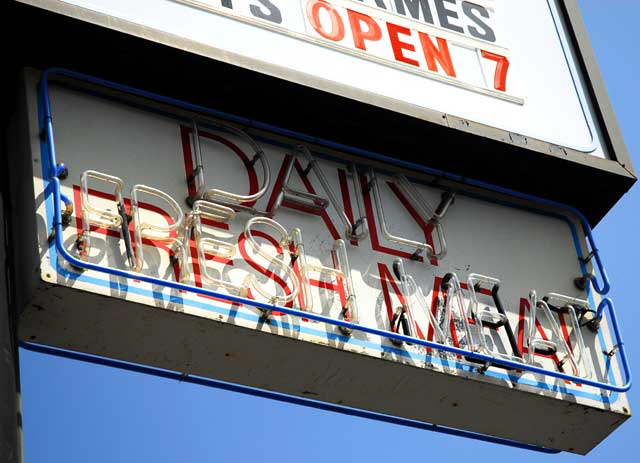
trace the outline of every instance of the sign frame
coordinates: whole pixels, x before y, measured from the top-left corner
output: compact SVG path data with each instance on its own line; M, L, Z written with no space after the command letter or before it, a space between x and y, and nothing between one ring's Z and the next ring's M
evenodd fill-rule
M30 323L22 326L22 337L36 341L33 337L36 333L40 340L48 344L58 345L59 347L70 348L77 346L73 343L69 344L61 338L56 338L62 334L54 329L52 325L43 325L39 327L38 316L34 317L33 313L37 314L38 307L46 307L48 311L47 317L53 316L55 320L59 314L65 326L64 317L78 317L80 323L86 327L89 333L97 327L92 320L95 314L89 313L83 308L95 306L91 301L95 300L96 296L75 290L64 288L58 285L51 285L43 281L39 281L38 274L34 275L30 269L32 265L39 265L39 258L34 248L35 256L30 251L31 259L35 259L35 264L32 260L26 265L22 265L16 266L19 270L30 276L25 276L25 283L32 282L33 285L25 284L24 287L25 292L32 291L32 293L25 296L26 300L30 299L34 293L41 293L41 295L36 297L35 302L31 301L23 316L28 318L33 317ZM166 315L162 317L157 317L157 321L151 324L144 320L148 318L147 312L155 308L148 308L140 310L140 305L115 299L102 297L98 296L100 306L98 312L108 313L112 320L108 323L115 323L118 325L135 327L130 335L134 336L136 331L142 329L145 331L158 329L166 331L169 336L169 327L176 323L180 325L180 332L178 338L184 337L196 327L201 324L192 317L190 321L184 324L176 318L182 316L178 314ZM223 344L219 346L220 351L237 349L242 351L247 355L247 346L243 346L243 342L252 338L250 334L248 339L241 328L235 327L224 336L225 342L232 342L234 347L232 349L228 346ZM141 356L138 354L133 358L121 350L119 354L114 354L114 351L108 351L114 347L108 347L105 345L97 349L92 348L93 354L111 356L129 361L138 361L144 363L157 364L157 360L151 360L143 355L150 355L149 350ZM625 373L628 381L624 385L618 386L608 386L603 388L613 391L626 391L630 385L630 377L624 354L624 347L621 345L621 354L625 369ZM202 363L192 365L197 374L212 374L207 371L208 366L203 369L203 365L207 365L210 360L206 351L199 354L205 356L200 359ZM604 299L600 305L598 310L609 309L611 314L614 330L619 335L616 324L612 305L608 299ZM410 337L399 335L394 336L400 340L417 343L429 347L438 347L431 343L422 341ZM583 445L572 444L572 448L568 446L564 448L571 451L586 452L588 443ZM602 285L598 284L594 287L598 293L606 293L608 290L608 284L605 278ZM309 347L309 352L316 351L317 356L322 350L322 355L326 355L331 356L332 354L326 352L322 346ZM232 375L226 379L238 382L247 382L251 383L251 380L245 377ZM260 339L270 341L264 341L271 343L274 349L279 349L283 346L277 346L274 342L271 335L265 333L267 337L261 335ZM126 348L127 342L131 342L131 337L123 334L123 338L117 342L124 341L126 344L118 346L115 350ZM62 167L56 166L52 179L54 183L58 180L57 177L62 174ZM279 386L270 385L269 387L282 388L286 391L294 393L294 394L299 392L289 390L293 386L288 386L281 383ZM49 128L47 131L47 139L51 137L51 120L46 116L44 122ZM61 234L58 232L51 236L56 242L59 249L62 249L60 239ZM575 378L560 373L554 376L560 379L570 380ZM311 317L308 313L303 312L299 313L294 310L289 310L291 314ZM30 221L27 213L27 217L22 218L21 224L26 224L28 230ZM29 233L20 233L21 239L29 241ZM185 357L181 359L175 358L171 361L180 364L186 361ZM346 328L358 329L358 327L348 323L342 323ZM104 82L94 79L87 79L91 82L97 84L104 84ZM23 182L22 186L16 188L29 189L28 182ZM124 87L120 88L116 85L112 85L115 90L127 91ZM493 190L499 193L509 193L503 189L498 188ZM144 98L152 97L152 95L142 92L140 96ZM522 434L518 435L516 430L516 434L511 436L517 439L523 439ZM482 184L475 184L475 186L472 181L469 186L483 188ZM588 233L588 224L583 219L583 224L585 227L585 233ZM261 304L265 310L270 310L273 306ZM381 335L376 329L369 329L370 333ZM29 162L27 157L23 156L18 158L22 158L22 163ZM63 71L58 72L64 74L74 77L74 74ZM531 200L531 198L524 195L518 196L525 200ZM58 204L58 209L56 215L60 215L59 200L53 204ZM210 292L203 291L203 293L215 296L215 292ZM164 103L169 104L175 103L168 98ZM207 344L200 341L194 340L195 345L201 344ZM289 346L291 340L281 343L285 346ZM27 136L33 141L33 129L31 129L32 134ZM209 326L225 325L214 322ZM314 316L321 321L328 321L321 317ZM620 420L620 416L613 415L613 419ZM356 368L357 361L349 368ZM573 211L579 218L580 216L578 211ZM32 88L33 80L30 80L31 84L27 87ZM257 344L253 344L255 349L262 341ZM540 445L545 445L538 441L534 442ZM72 310L73 306L81 310ZM387 331L381 334L389 336ZM581 380L584 385L589 382ZM246 300L241 300L236 298L238 301L247 302ZM28 337L29 332L35 333ZM64 301L61 306L58 301ZM254 302L249 305L259 305ZM161 368L167 366L158 364ZM596 387L603 387L599 383ZM416 380L421 377L417 374ZM19 166L15 171L20 171ZM373 363L372 368L377 368ZM599 259L596 251L596 259ZM36 276L35 282L32 276ZM331 323L336 324L334 319ZM81 332L76 334L82 336ZM82 262L75 262L82 265ZM388 410L393 414L393 410ZM28 191L24 193L29 195ZM57 196L58 200L62 198ZM375 373L372 379L376 377ZM190 108L193 110L198 108ZM54 192L58 190L54 188ZM26 249L30 249L28 245ZM219 326L216 330L220 330ZM65 327L62 331L66 331ZM108 349L105 351L101 349Z

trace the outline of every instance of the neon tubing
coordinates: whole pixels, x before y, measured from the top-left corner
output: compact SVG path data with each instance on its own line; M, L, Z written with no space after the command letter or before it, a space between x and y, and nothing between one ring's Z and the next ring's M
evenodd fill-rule
M453 309L453 303L455 302L458 307L458 318L462 321L467 345L471 347L471 351L478 352L480 347L473 339L471 328L469 322L469 316L462 297L462 289L457 274L453 272L449 272L444 277L441 283L441 288L446 295L445 308L447 313L451 314L455 313ZM448 321L445 321L445 329L447 329L447 325Z
M136 184L131 188L131 208L134 219L134 236L136 244L136 263L134 271L140 272L144 265L143 238L171 243L176 245L181 248L180 252L183 263L181 267L184 272L185 264L185 258L187 251L180 240L172 236L172 232L178 234L181 230L184 219L183 211L176 201L170 196L160 190L146 185ZM174 213L171 224L167 225L163 225L144 222L141 219L140 208L138 198L139 192L159 199L170 205Z
M447 253L447 247L443 227L441 222L453 201L453 195L447 196L439 205L435 212L426 201L421 196L417 190L404 175L399 174L394 177L393 182L410 202L416 210L425 224L429 223L434 225L440 244L440 251L436 252L432 248L432 255L428 257L440 260L445 258Z
M368 182L373 196L377 221L379 222L383 235L388 241L397 243L397 244L413 248L416 256L420 254L424 251L426 255L425 262L429 263L429 260L435 255L433 247L429 244L394 235L389 231L379 190L377 176L373 169L369 169L368 175L369 177Z
M329 201L346 228L346 239L353 239L360 241L366 237L366 234L357 234L356 231L360 226L357 221L362 217L357 218L355 223L352 223L338 201L322 169L314 158L308 148L304 145L300 145L299 150L302 154L308 163L308 168L310 167L316 175L325 193L329 199ZM364 223L363 219L360 224Z
M493 350L489 347L484 335L485 321L484 317L491 317L492 321L499 320L504 325L509 323L508 318L504 315L498 312L488 312L479 310L479 303L477 293L476 284L479 288L482 283L491 287L495 305L495 297L500 284L500 280L480 274L470 273L467 279L467 286L470 297L470 301L469 310L473 316L476 322L476 329L481 350L491 355L516 361L522 361L521 357L503 353Z
M194 120L192 125L194 149L197 167L196 165L197 194L201 196L205 199L212 202L217 202L219 198L228 201L237 205L242 205L243 202L249 202L256 201L265 194L269 186L271 177L269 164L261 147L247 134L243 131L231 126L221 125L217 129L225 131L237 136L247 142L254 149L254 155L251 162L252 164L259 160L263 170L262 184L260 188L256 193L248 195L242 195L214 188L207 190L204 174L205 166L204 168L200 139L197 121Z
M226 294L177 282L169 281L133 272L101 266L83 261L70 254L64 247L61 202L67 204L71 202L61 191L59 175L65 170L64 164L56 164L56 157L52 118L48 90L49 78L51 74L62 75L165 102L185 108L220 116L222 113L110 82L61 69L51 68L44 72L40 84L44 129L46 136L45 146L47 151L49 180L52 184L54 214L53 212L54 241L57 252L69 263L73 266L121 277L226 300L232 302L255 307L264 311L278 311L292 316L301 317L382 337L440 350L486 362L499 364L509 368L535 373L614 392L626 392L631 388L632 378L624 346L615 314L613 302L608 298L603 299L598 308L597 315L601 316L606 306L610 316L610 322L616 335L620 359L626 379L625 383L620 386L586 379L556 371L548 370L532 365L493 357L480 353L386 331L291 308L284 307ZM476 181L448 174L446 178L455 179L460 182L507 194L574 212L583 222L597 262L600 262L588 224L582 214L569 206ZM379 159L384 159L399 165L410 165L423 171L432 173L437 171L374 154ZM278 128L278 133L299 136L301 135ZM604 272L602 276L607 292L610 286ZM366 153L353 149L348 149L352 152ZM373 154L366 152L370 158Z
M591 377L592 372L587 358L585 354L586 350L582 334L581 335L580 324L577 317L577 307L583 307L587 310L590 310L588 301L554 293L548 293L544 299L549 304L553 301L558 301L564 304L563 309L569 313L574 335L576 339L576 346L580 356L576 361L578 364L582 364L584 371L583 377Z
M113 185L115 189L114 193L115 203L119 209L124 207L122 196L122 191L124 188L124 183L120 178L91 170L87 170L81 174L81 205L82 231L78 237L78 244L82 241L83 245L78 247L80 257L84 260L88 260L91 250L91 225L95 225L103 228L113 228L122 226L122 216L105 209L101 209L93 206L90 200L88 181L91 178Z
M50 75L59 75L69 77L127 93L132 94L192 111L206 114L212 117L222 118L248 127L272 132L336 150L342 151L428 174L439 178L500 193L544 205L562 209L576 216L581 222L602 280L602 284L593 278L592 283L596 292L601 295L606 295L610 290L610 281L593 237L591 228L586 218L578 209L565 204L498 186L492 184L395 158L320 138L306 135L301 133L253 120L244 118L183 101L98 78L60 68L50 68L42 73L43 88L47 91L45 104L47 117L51 118L48 100L48 80ZM65 170L64 164L60 163L55 169L61 173ZM61 195L63 201L67 204L73 203L65 195Z
M283 250L283 256L292 241L291 234L281 225L276 221L270 218L257 216L252 218L245 223L244 234L246 239L253 251L255 253L283 271L286 275L289 282L291 282L293 287L289 293L282 296L269 293L254 277L249 277L253 286L261 295L270 300L276 305L278 302L282 304L290 302L294 300L298 294L300 289L300 282L292 267L283 260L271 255L264 251L253 235L253 228L254 224L267 226L276 231L281 237L279 243Z
M577 362L573 353L562 334L560 326L555 320L547 303L543 300L538 300L535 291L531 291L529 298L530 304L529 331L527 345L529 349L529 359L532 363L538 346L542 348L554 346L557 351L557 344L559 343L566 355L566 359L571 365L572 370L575 376L579 376L580 371ZM538 317L538 311L542 311L545 315L558 342L556 343L535 336Z

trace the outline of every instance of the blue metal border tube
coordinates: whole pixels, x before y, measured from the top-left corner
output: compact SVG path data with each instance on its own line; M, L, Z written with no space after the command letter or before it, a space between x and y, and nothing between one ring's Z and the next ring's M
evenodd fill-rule
M596 319L600 321L603 317L604 308L607 307L609 314L609 319L615 335L617 343L613 348L613 353L617 348L620 352L620 359L627 382L630 387L632 380L632 375L629 364L624 345L624 343L618 323L613 301L608 297L601 300L596 312Z
M488 356L483 354L433 342L356 324L290 308L283 307L170 281L160 279L141 274L97 265L83 261L70 254L65 248L62 241L62 223L60 203L66 201L61 193L60 182L57 175L61 170L56 161L55 146L48 88L48 77L54 73L68 76L168 103L188 109L218 116L221 114L211 110L124 86L60 69L48 69L43 75L41 82L41 93L45 116L45 129L50 169L53 174L49 180L53 184L55 243L56 249L65 260L74 266L180 290L204 295L258 308L269 311L277 311L296 317L301 317L374 335L445 351L453 354L470 357L483 362L499 364L509 368L531 372L615 392L625 392L630 389L632 380L622 342L618 342L622 362L625 367L626 382L621 386L598 382L526 364ZM470 185L477 186L528 200L569 210L582 219L584 227L588 227L586 220L579 212L568 206L539 198L514 192L510 190L458 177L451 179ZM590 231L586 228L593 252L597 253ZM433 173L431 169L410 164L412 168ZM607 291L610 287L605 273L602 273L604 284ZM616 319L612 317L614 332L619 333ZM255 122L249 121L252 126L257 126ZM398 164L397 160L386 160ZM609 313L613 313L611 304ZM354 149L347 150L355 153Z

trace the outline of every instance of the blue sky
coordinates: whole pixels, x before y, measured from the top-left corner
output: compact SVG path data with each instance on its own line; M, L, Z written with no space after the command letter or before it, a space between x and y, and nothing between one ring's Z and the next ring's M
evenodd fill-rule
M439 458L502 461L597 461L614 460L618 463L636 461L640 452L640 426L632 418L585 458L569 454L551 456L329 413L208 388L22 351L20 360L23 399L25 462L32 463L59 461L67 463L213 461L286 461L325 462L329 460L388 462L398 460ZM640 53L637 47L637 19L640 15L640 3L636 0L579 0L587 28L621 127L636 167L640 168L640 133L635 113L640 104L637 87L640 70ZM633 332L640 323L640 313L636 306L637 263L640 259L639 233L640 223L640 187L636 187L623 198L596 229L596 237L613 283L612 295L615 301L633 366L637 367L640 356L640 344ZM630 392L631 410L638 410L638 386Z

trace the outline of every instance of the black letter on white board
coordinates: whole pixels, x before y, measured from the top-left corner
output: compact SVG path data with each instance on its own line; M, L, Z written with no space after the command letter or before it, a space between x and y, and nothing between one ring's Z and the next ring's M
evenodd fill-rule
M420 11L421 9L424 21L430 24L434 24L433 16L432 15L428 0L395 0L396 9L399 14L406 16L405 5L412 18L418 20L420 19Z
M250 5L250 10L253 15L258 18L266 20L279 24L282 22L282 16L279 8L274 5L270 0L255 0L262 4L263 7L268 9L268 12L264 12L260 6L256 5Z
M435 0L435 4L438 17L441 27L458 32L464 33L464 29L456 24L452 24L449 20L449 18L458 19L458 14L456 11L447 9L445 2L456 5L456 0Z
M490 18L488 10L482 6L464 1L462 4L462 8L465 15L481 28L479 29L474 26L468 26L470 35L474 37L492 42L496 42L496 37L492 28L484 21L476 15L476 11L482 18Z

